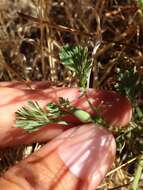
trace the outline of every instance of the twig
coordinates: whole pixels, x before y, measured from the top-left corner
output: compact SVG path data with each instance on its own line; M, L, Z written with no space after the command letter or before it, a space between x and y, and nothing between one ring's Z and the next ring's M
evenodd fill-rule
M28 19L34 22L39 23L42 21L43 24L48 24L48 26L54 29L58 30L62 32L66 32L73 33L80 35L90 36L91 37L96 36L96 34L94 33L90 33L82 31L80 31L76 29L70 28L65 26L59 25L52 23L48 22L50 21L45 20L41 20L38 18L34 17L30 15L27 15L21 12L18 12L18 14L20 17L24 17L23 18L28 20Z
M138 157L136 157L132 159L123 164L116 168L107 173L106 177L112 174L122 168L128 165L138 159L136 158Z
M131 187L130 190L138 190L139 183L143 168L143 154L141 155L140 155L136 170L135 172L135 176L132 185L131 183Z

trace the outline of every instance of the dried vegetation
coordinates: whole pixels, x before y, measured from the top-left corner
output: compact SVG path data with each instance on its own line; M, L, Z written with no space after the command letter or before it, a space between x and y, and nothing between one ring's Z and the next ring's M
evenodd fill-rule
M132 89L132 85L140 84L143 78L143 14L141 9L136 0L75 0L0 0L0 81L15 80L31 81L34 80L48 80L52 84L60 86L76 86L76 79L73 73L60 64L59 55L60 48L65 44L80 45L88 48L89 54L92 60L92 71L89 86L95 88L114 89L115 87L122 78L118 78L119 71L126 71L132 69L136 70L138 76L135 84L130 81L130 77L126 85ZM129 185L133 178L134 167L136 162L136 157L138 151L127 156L131 148L126 147L123 151L118 151L117 159L113 169L99 188L101 190L110 189L116 189L125 190L129 189ZM31 152L38 148L35 144L33 147L21 147L17 149L1 151L0 169L3 171L18 160L22 159L27 151ZM143 89L140 85L133 95L137 102L138 106L143 107ZM126 93L125 89L120 89L122 93Z

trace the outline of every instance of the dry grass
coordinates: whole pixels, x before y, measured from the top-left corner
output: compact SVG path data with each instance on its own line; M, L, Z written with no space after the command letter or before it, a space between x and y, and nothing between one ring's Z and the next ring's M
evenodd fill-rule
M97 1L91 0L48 0L1 0L0 3L0 81L15 80L22 80L26 81L33 80L46 80L51 81L52 84L63 86L76 86L76 81L74 75L60 64L59 57L59 49L65 44L79 44L84 47L88 47L93 63L92 75L90 83L90 87L95 88L99 88L112 89L114 84L116 83L116 71L117 67L124 68L132 67L136 66L140 76L143 76L143 43L143 16L135 1L125 0L95 0ZM116 189L125 190L129 189L128 184L132 179L132 174L129 170L130 163L127 162L125 166L118 169L108 176L99 189L107 190ZM20 159L25 155L25 151L31 147L21 147L19 148L0 152L0 169L3 171ZM117 159L114 168L116 168L124 163Z

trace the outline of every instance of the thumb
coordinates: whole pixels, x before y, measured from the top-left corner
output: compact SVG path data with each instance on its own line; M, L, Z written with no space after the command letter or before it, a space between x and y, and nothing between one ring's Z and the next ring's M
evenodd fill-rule
M4 174L0 180L0 184L1 190L34 190L32 189L41 190L86 190L94 190L101 182L110 168L113 162L115 157L116 147L114 137L105 129L97 125L93 124L88 124L80 127L76 127L68 130L53 140L38 151L33 154L9 170Z

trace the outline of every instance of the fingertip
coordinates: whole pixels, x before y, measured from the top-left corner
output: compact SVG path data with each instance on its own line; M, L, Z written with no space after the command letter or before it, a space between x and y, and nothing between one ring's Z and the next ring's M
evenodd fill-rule
M127 125L130 121L132 117L132 107L130 102L128 98L119 94L119 93L112 91L101 91L102 95L101 94L102 99L105 103L105 106L103 102L103 109L101 104L102 117L106 119L104 120L108 121L106 122L112 126L117 127L123 127Z
M75 190L79 189L82 190L94 190L101 182L110 168L114 161L115 155L116 150L114 137L105 129L97 125L93 124L89 124L78 127L70 129L60 135L44 146L38 151L9 170L5 173L5 177L14 183L21 186L20 190L24 189L27 190L37 189L48 190L54 189L55 190L64 190L62 189ZM1 189L4 190L14 190L14 188L12 189L10 183L7 189ZM0 185L3 183L0 179Z

